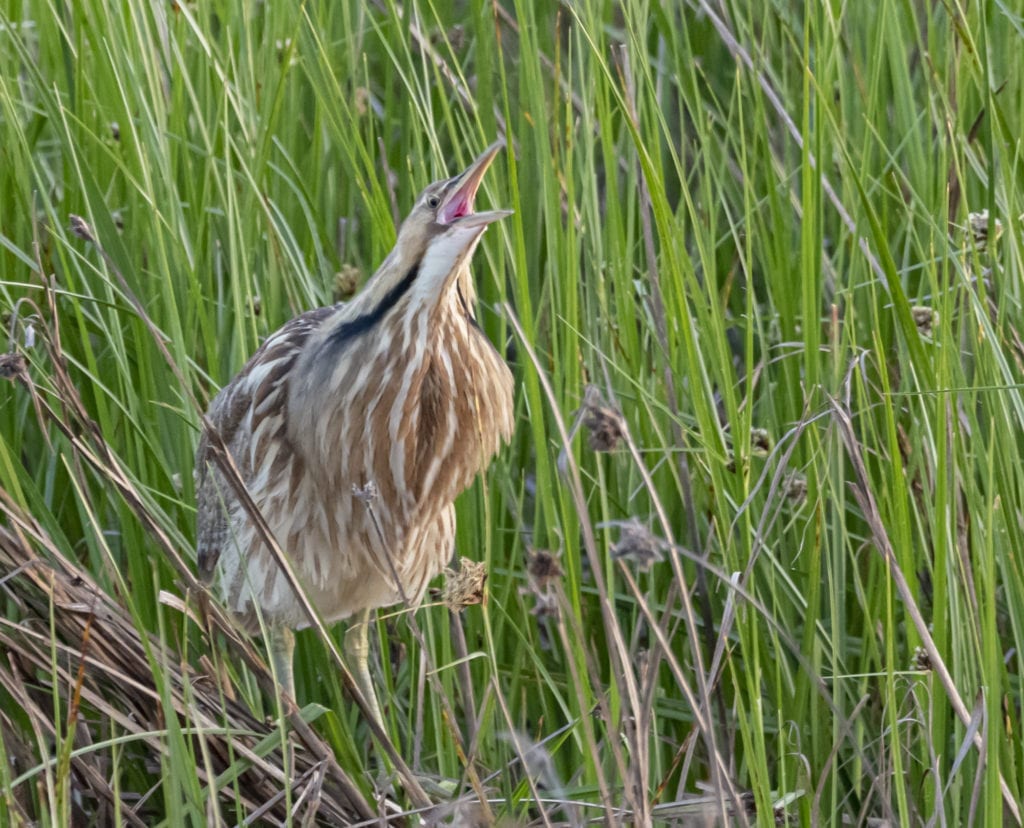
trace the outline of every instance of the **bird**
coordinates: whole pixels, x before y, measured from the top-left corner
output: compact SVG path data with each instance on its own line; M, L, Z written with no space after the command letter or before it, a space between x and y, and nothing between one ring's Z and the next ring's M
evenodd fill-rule
M265 630L272 666L280 687L294 698L294 632L310 623L303 606L251 517L214 461L214 442L207 429L215 430L313 606L327 623L349 619L344 648L347 666L378 724L383 722L368 663L368 628L373 610L400 603L420 604L429 583L453 557L456 522L454 501L512 438L514 416L513 373L475 319L476 289L469 265L485 230L512 210L473 211L481 179L504 143L497 140L458 176L432 183L420 193L397 233L395 245L360 292L350 301L303 312L268 337L239 372L211 401L195 455L197 562L202 579L217 588L226 607L251 631Z

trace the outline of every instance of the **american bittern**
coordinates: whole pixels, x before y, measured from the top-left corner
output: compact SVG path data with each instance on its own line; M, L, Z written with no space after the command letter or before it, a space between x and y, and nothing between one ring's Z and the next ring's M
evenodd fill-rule
M376 608L406 600L415 605L454 553L455 500L511 436L513 424L512 375L474 319L475 289L470 270L471 257L486 227L510 211L473 212L474 199L484 173L502 145L496 142L458 177L431 184L421 193L399 232L394 248L360 294L348 303L311 310L295 318L267 339L240 372L212 401L207 416L227 447L249 491L315 607L327 622L352 617L345 647L357 683L379 723L382 719L367 664L369 614ZM196 452L198 569L209 580L219 568L222 593L229 608L253 627L263 618L279 682L292 694L293 630L309 624L300 602L248 515L215 465L205 433ZM370 487L375 493L371 504L359 495Z

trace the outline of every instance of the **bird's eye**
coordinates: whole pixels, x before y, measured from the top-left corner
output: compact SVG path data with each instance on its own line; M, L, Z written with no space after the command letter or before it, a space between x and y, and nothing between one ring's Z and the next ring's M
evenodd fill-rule
M427 198L426 205L431 208L436 208L440 203L440 199L438 195L432 195Z

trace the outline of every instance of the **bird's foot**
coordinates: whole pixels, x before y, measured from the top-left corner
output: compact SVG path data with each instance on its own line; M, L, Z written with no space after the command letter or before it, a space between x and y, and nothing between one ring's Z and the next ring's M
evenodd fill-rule
M414 771L413 775L415 780L426 794L433 800L440 802L447 802L452 800L459 790L461 780L442 777L436 774L431 774L421 771ZM382 769L377 777L375 786L378 790L390 795L397 795L397 791L402 788L402 782L401 775L393 771L386 771Z

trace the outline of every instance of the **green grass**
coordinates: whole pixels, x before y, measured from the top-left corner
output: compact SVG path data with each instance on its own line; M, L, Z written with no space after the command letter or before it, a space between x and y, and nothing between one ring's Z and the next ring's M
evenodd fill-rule
M1022 331L1024 20L1011 4L609 2L166 3L8 0L0 8L0 299L12 351L28 359L0 396L0 824L233 824L247 817L338 820L347 782L373 804L393 767L370 737L321 634L300 633L296 668L301 714L287 719L257 666L262 641L235 641L194 586L192 458L203 405L267 336L302 309L335 301L341 271L370 275L394 242L394 221L426 182L458 171L498 135L510 145L488 175L479 203L517 211L488 233L476 258L480 325L510 356L518 383L515 441L459 503L458 554L487 562L488 601L453 616L440 604L381 612L376 659L390 742L416 773L454 781L452 822L471 814L536 824L680 820L733 808L732 795L749 794L748 822L769 825L783 812L795 823L1015 824L1024 790L1020 654L1024 647L1024 338ZM595 452L574 419L589 383L621 414L624 436L610 452ZM539 614L529 550L553 550L561 570ZM647 568L622 552L621 521L641 521L659 558ZM985 210L1002 225L999 241L972 243L967 215ZM82 215L109 258L69 230L69 215ZM422 804L398 776L387 794L400 809Z

